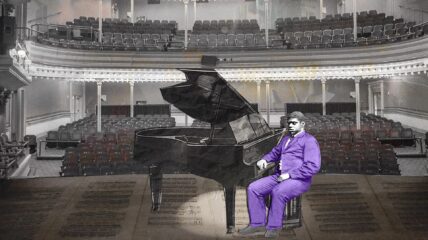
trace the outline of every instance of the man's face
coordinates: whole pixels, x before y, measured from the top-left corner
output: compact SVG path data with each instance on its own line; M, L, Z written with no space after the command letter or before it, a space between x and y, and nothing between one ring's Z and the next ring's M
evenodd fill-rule
M303 122L300 121L296 118L292 118L288 119L288 131L294 136L296 134L300 132L304 129L305 122L301 121Z

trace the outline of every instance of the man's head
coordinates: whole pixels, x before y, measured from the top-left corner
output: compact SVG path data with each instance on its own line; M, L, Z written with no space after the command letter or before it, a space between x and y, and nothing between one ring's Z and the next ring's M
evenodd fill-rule
M293 136L300 132L304 130L305 121L305 117L304 114L298 111L295 111L290 114L289 114L287 119L288 131Z

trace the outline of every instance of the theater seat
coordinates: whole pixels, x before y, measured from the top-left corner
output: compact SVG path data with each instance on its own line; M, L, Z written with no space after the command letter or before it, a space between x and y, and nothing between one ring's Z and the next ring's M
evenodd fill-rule
M412 139L414 138L414 134L412 129L410 128L406 128L402 130L401 135L402 138L408 138Z

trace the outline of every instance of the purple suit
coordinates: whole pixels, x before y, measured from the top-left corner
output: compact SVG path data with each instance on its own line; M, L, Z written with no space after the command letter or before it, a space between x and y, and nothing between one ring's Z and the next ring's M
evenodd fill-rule
M317 140L311 135L303 131L298 134L293 138L289 135L285 136L278 145L274 147L270 153L266 154L263 158L268 162L276 162L281 161L281 170L277 169L276 174L262 178L253 182L249 185L247 191L248 199L248 208L250 220L250 225L253 227L264 226L268 229L274 229L281 228L283 219L285 206L286 202L295 197L300 195L309 190L312 177L320 170L321 158L319 146ZM270 194L271 196L271 206L269 210L268 220L266 225L266 208L264 198ZM288 173L291 177L281 182L277 181L278 175ZM290 141L286 147L286 144L290 138Z

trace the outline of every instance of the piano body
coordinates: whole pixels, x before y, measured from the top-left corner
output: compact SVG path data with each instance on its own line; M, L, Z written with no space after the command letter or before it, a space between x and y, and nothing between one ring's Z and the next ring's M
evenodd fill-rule
M251 107L250 103L244 98L214 70L182 69L188 81L168 87L162 88L161 92L164 99L191 117L211 124L211 128L202 128L180 127L137 130L135 136L134 158L150 168L150 183L152 194L152 210L159 209L161 202L161 185L162 173L185 172L212 179L220 183L224 188L226 207L226 215L227 233L234 232L235 220L234 215L236 186L245 186L255 177L256 171L255 163L275 145L283 132L279 130L275 131L271 129L259 113Z

